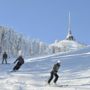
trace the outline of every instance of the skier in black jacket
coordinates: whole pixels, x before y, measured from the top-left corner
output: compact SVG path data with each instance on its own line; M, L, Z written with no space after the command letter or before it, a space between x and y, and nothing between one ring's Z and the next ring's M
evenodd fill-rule
M60 65L60 61L58 61L55 65L54 63L53 70L51 71L51 75L48 81L48 84L50 84L50 83L54 76L55 76L54 83L56 84L57 81L59 77L57 73L59 69Z
M3 61L2 59L2 65L4 62L4 60L7 65L7 54L8 53L4 52L2 57Z
M14 66L13 71L15 71L19 69L22 65L23 63L24 65L24 59L21 55L15 60L14 64L15 63L17 62L18 63Z

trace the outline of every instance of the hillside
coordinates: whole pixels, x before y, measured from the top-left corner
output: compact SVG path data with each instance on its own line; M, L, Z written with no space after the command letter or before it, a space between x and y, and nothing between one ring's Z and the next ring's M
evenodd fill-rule
M55 43L50 44L50 47L54 48L53 52L63 52L76 50L86 47L86 45L76 42L78 41L69 40L65 40L57 41L56 39Z
M72 40L73 41L69 40L55 41L55 43L51 44L47 44L37 39L33 39L25 37L21 34L14 31L14 29L8 27L2 26L0 26L0 54L2 57L3 52L7 52L9 58L10 57L16 57L18 56L18 52L21 50L22 51L24 56L27 57L32 57L30 58L34 57L43 56L53 54L60 52L64 52L76 50L86 47L86 45L84 45Z
M29 59L25 59L25 63L21 68L19 71L11 73L9 72L14 65L14 64L11 63L15 60L14 58L13 61L11 59L9 60L10 64L6 65L0 65L0 72L3 72L0 75L0 89L3 90L90 90L90 59L89 61L90 55L90 46L86 47L88 48L81 49L81 50L70 53L56 54L44 57L35 58ZM57 62L57 60L61 60L61 67L59 71L59 79L57 83L59 85L69 85L67 86L61 87L57 87L53 85L53 81L50 86L46 84L49 77L50 72L52 68L53 64Z

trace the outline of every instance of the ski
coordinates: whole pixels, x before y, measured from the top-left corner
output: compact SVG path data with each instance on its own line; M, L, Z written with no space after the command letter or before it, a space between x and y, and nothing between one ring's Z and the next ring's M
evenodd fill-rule
M57 87L68 87L70 85L57 85L59 84L55 85Z
M66 85L62 84L64 85L60 84L62 85L58 84L45 84L45 86L57 87L67 87L71 85L67 85L66 83Z

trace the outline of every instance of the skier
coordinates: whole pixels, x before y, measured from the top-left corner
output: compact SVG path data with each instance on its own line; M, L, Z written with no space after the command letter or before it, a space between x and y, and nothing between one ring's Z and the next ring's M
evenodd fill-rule
M7 54L8 53L4 52L2 58L2 65L4 62L4 60L7 65Z
M14 62L15 64L16 62L18 63L14 66L13 71L15 71L19 69L22 65L23 63L24 65L24 59L21 54Z
M58 62L55 64L54 64L52 72L51 70L51 75L48 81L48 84L50 84L50 83L54 76L55 76L54 83L56 84L57 81L59 77L57 73L59 69L60 65L60 61L56 61Z

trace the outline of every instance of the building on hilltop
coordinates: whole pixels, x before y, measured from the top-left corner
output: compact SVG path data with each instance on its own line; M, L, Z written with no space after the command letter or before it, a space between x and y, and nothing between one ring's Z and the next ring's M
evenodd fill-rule
M70 11L69 13L69 22L68 29L68 33L66 37L66 40L73 40L74 42L75 39L73 35L72 36L71 27L71 22Z

